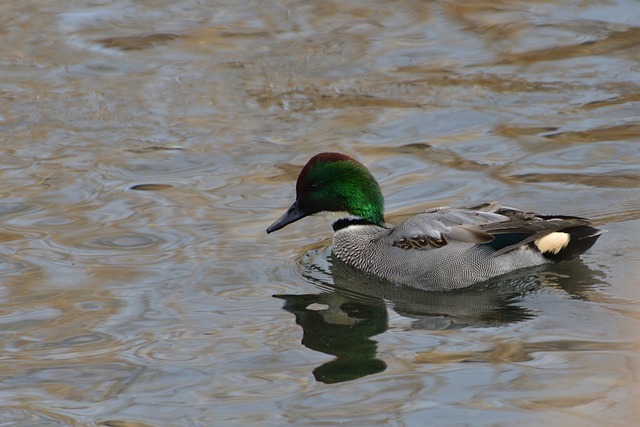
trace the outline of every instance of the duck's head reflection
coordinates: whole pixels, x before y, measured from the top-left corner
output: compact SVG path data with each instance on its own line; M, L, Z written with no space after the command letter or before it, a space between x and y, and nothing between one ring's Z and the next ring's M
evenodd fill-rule
M387 303L398 314L413 319L412 327L418 329L453 329L465 327L494 327L526 320L534 317L535 313L520 303L523 297L544 285L558 285L564 288L560 279L564 275L551 276L554 280L549 281L549 274L542 274L540 269L534 270L528 275L510 277L506 276L462 290L446 292L433 292L398 286L363 275L347 266L325 251L310 251L302 261L303 277L323 290L318 293L301 295L274 295L286 301L283 309L294 314L297 322L303 329L302 344L311 349L335 356L336 360L323 364L314 370L315 379L325 383L333 383L351 380L384 371L387 365L377 357L377 342L370 338L387 331L389 321ZM576 296L576 289L566 290ZM587 276L592 277L590 270Z
M323 383L335 383L358 378L386 370L386 363L376 358L377 344L371 337L386 331L388 324L388 312L382 300L365 303L354 299L337 290L329 293L298 295L276 295L285 301L284 309L294 314L297 322L303 329L302 344L313 350L336 356L336 359L320 366L313 371L315 378Z

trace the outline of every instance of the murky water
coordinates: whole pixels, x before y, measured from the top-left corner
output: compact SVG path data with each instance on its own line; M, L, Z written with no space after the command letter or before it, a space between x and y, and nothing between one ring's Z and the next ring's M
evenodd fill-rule
M640 319L640 11L637 1L322 1L26 1L0 3L0 128L0 220L0 425L93 425L126 426L177 425L518 425L632 425L639 419ZM326 149L349 153L369 166L384 190L389 222L421 209L444 204L469 205L495 199L527 210L588 216L608 231L582 260L525 272L461 292L444 294L413 292L353 276L331 261L329 223L314 217L268 237L263 230L291 204L297 171L311 155Z

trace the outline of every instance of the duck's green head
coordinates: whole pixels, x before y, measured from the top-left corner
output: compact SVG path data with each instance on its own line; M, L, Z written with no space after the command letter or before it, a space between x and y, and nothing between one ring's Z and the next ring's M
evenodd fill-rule
M311 158L304 167L298 178L296 186L296 200L285 214L267 229L267 234L280 229L287 225L305 217L322 211L335 212L345 212L363 222L384 226L384 201L378 183L365 166L345 154L327 152L318 154Z

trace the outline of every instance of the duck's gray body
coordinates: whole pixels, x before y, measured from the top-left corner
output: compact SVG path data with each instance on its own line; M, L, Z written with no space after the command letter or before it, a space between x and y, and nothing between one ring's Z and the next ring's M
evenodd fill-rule
M511 208L502 207L497 203L489 203L469 209L437 208L411 217L392 229L370 224L344 223L334 231L333 252L343 262L359 270L397 284L432 290L450 290L459 288L519 269L575 257L592 245L601 232L591 226L587 220L576 217L542 215L527 213Z

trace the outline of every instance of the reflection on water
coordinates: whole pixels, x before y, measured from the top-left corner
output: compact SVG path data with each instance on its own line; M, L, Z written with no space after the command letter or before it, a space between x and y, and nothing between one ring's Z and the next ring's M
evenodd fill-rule
M334 360L314 369L314 377L320 382L333 383L351 380L383 371L387 364L376 354L377 344L371 337L384 333L388 328L387 303L396 313L413 320L411 326L416 329L437 330L467 327L494 327L529 320L535 317L535 312L519 304L528 293L534 293L541 287L557 287L575 298L588 300L587 294L600 280L603 273L594 271L579 260L525 270L496 278L469 288L447 292L432 292L397 286L362 274L341 262L327 249L313 250L304 255L302 276L320 288L318 293L299 295L273 295L285 300L284 309L295 315L296 323L303 328L302 344L312 350L336 356ZM432 354L421 354L418 358L422 361L438 358Z
M386 331L388 325L387 310L382 300L374 301L369 304L353 299L338 291L328 293L299 295L275 295L285 301L284 309L295 315L296 323L303 328L302 344L312 350L336 356L335 360L324 364L314 369L313 373L316 380L325 383L333 383L356 379L385 370L386 364L376 357L377 343L369 338Z

